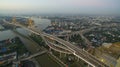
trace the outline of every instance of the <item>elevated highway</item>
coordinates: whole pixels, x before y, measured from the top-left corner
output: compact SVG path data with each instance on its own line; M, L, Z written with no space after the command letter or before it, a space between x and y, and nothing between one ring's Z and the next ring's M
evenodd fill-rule
M61 46L59 46L53 43L49 42L48 41L48 46L52 49L58 52L68 54L73 54L70 52L71 51L66 48Z
M38 35L39 35L43 36L46 43L48 42L46 41L49 37L50 38L53 40L58 42L62 44L66 47L67 47L68 50L73 54L84 61L90 65L94 67L108 67L108 66L101 62L96 58L90 54L83 50L75 46L70 43L59 38L49 34L39 31L34 28L28 28L18 23L11 23L7 22L7 23L17 26L19 26L29 31ZM46 37L48 38L45 38Z
M30 59L43 54L47 52L47 50L43 50L45 51L41 51L37 53L33 54L26 58L20 59L19 61L29 60Z

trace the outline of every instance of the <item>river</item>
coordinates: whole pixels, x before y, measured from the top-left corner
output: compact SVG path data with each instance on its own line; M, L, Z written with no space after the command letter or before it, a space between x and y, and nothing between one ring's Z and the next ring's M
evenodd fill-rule
M51 21L47 19L43 19L36 17L32 17L33 21L34 19L35 26L37 26L37 28L42 30L46 28L47 26L51 24ZM4 31L0 31L0 42L2 40L14 38L16 35L10 30L6 30ZM18 28L17 31L21 33L21 34L28 35L30 32L27 31L22 28Z

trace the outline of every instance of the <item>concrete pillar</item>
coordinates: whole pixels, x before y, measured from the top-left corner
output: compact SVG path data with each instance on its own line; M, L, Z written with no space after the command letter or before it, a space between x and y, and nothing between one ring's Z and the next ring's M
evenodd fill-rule
M66 53L65 52L64 57L66 57Z
M62 57L62 53L60 51L60 59Z
M89 63L87 67L90 67Z
M67 41L69 41L69 35L67 33Z
M13 30L17 29L16 28L16 26L13 26Z
M52 43L57 43L53 40L51 40Z
M16 17L13 17L12 19L12 23L14 23L15 25L16 21Z
M78 63L79 59L77 56L77 61Z
M69 35L69 39L71 39L71 36L73 35Z
M78 62L79 60L79 58L75 56L74 56L76 61Z
M49 51L51 51L51 47L50 46Z

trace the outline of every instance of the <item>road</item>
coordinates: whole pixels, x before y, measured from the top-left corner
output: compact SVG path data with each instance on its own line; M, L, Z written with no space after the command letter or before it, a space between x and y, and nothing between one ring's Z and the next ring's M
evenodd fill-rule
M87 51L91 50L93 48L91 42L82 34L84 34L96 28L107 27L112 27L116 26L114 27L118 26L119 28L120 25L108 24L107 25L95 26L94 26L90 28L78 31L71 33L69 36L76 34L79 34L84 41L87 45L88 47Z
M33 54L26 58L21 59L18 61L23 61L28 60L35 57L43 54L47 52L47 50L43 50L45 51L41 51L37 53Z
M59 38L49 34L39 31L35 30L37 29L31 28L27 28L21 25L22 24L15 23L17 24L9 23L10 24L17 26L19 26L29 31L38 35L42 35L40 36L51 38L60 43L67 47L71 52L72 53L76 56L84 61L90 65L94 67L108 67L108 66L101 62L96 58L90 54L83 50L75 46L70 43ZM47 41L47 38L46 39Z
M15 31L13 32L23 40L25 45L26 45L29 50L33 52L33 54L26 58L20 59L20 61L22 61L30 59L30 61L32 57L33 58L39 55L41 55L49 51L43 50L45 51L41 51L39 52L37 49L39 48L40 48L39 45L30 39L30 41L28 38L24 38L24 35L23 37L18 33L16 32L18 31ZM55 63L56 62L59 63L60 66L62 63L62 67L66 65L65 64L54 56L55 55L50 54L54 59L55 57L54 61L56 59ZM36 60L34 60L35 64L38 64L35 66L39 67L40 67L40 66ZM67 50L65 53L69 54L69 52ZM57 50L61 52L60 50L56 49ZM37 48L36 50L33 48ZM32 47L29 46L34 46ZM54 49L55 49L55 48L54 47ZM63 52L64 54L64 51ZM34 52L35 52L35 53L34 54ZM53 59L52 58L52 60L53 60ZM64 64L64 65L63 66L63 64ZM38 45L38 46L37 46L37 45ZM36 47L35 47L35 46L36 46Z
M66 47L70 48L71 51L72 49L72 53L76 56L83 60L89 64L93 66L100 67L108 67L103 63L101 62L91 55L83 50L75 46L68 42L58 38L51 35L52 36L47 36L48 37L52 38L61 43L62 45L63 43ZM44 35L44 33L43 36L45 36L47 35Z
M58 42L62 44L68 48L69 48L69 49L71 52L72 53L79 58L83 60L89 64L94 67L108 67L108 66L101 62L96 58L88 53L77 47L68 42L61 39L52 35L44 33L45 32L40 32L35 29L31 28L33 29L28 29L32 31L31 32L41 35L45 37L47 37L53 39ZM47 41L47 38L46 39Z
M62 53L71 54L71 52L67 49L63 47L56 45L50 42L48 42L48 46L52 49L58 52Z

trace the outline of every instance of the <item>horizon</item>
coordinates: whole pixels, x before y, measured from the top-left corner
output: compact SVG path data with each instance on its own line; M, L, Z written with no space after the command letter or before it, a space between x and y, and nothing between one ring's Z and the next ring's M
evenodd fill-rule
M85 0L58 0L59 1L53 0L43 0L45 1L39 0L22 0L24 1L16 0L1 0L0 3L0 14L3 15L26 15L24 14L30 15L34 14L38 15L42 15L40 14L45 15L43 14L48 15L46 14L51 15L58 14L73 15L81 14L84 15L120 15L120 8L119 6L120 0L93 0L89 1Z

